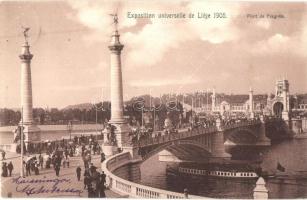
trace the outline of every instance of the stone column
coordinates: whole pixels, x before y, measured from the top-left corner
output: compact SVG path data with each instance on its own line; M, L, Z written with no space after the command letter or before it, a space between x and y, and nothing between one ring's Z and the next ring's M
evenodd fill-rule
M115 30L112 35L111 44L109 48L111 52L111 60L110 58L111 66L111 118L110 123L124 123L123 110L123 91L122 80L121 59L121 50L123 49L124 45L121 44L119 40L120 35L119 34L117 30Z
M225 151L225 147L224 143L225 143L224 135L224 131L222 126L222 122L220 118L217 118L216 121L217 132L211 134L211 151L213 159L210 160L215 161L213 160L219 161L225 159L230 159L231 157L231 155Z
M21 60L21 102L22 114L22 118L24 129L23 131L25 135L25 139L24 137L26 143L31 142L35 142L40 141L40 131L38 127L33 123L33 113L32 92L31 67L31 60L33 56L30 52L28 42L24 42L26 43L22 46L22 50L19 56Z
M25 43L22 47L22 51L19 57L21 60L21 106L23 109L23 122L25 125L28 124L32 124L33 120L32 113L32 92L31 71L30 64L33 57L33 56L30 52L28 43Z
M271 140L267 137L266 136L266 132L265 123L264 116L262 115L260 115L260 120L261 122L259 130L259 136L257 140L257 145L260 145L267 146L271 145Z
M283 120L288 121L289 119L289 109L288 102L287 87L285 83L283 85L282 98L283 96L283 105L282 118Z
M111 143L107 141L104 141L103 150L111 155L115 153L114 151L114 147L122 149L123 151L130 152L131 156L134 158L138 156L137 154L138 150L137 149L132 142L132 139L130 135L131 131L131 128L124 118L123 111L124 106L123 101L123 83L122 79L121 58L121 52L124 46L119 41L120 36L118 32L117 27L118 20L117 15L113 15L114 19L114 29L113 33L111 37L111 44L109 45L109 49L111 53L110 63L111 67L111 118L109 122L115 135L116 143Z

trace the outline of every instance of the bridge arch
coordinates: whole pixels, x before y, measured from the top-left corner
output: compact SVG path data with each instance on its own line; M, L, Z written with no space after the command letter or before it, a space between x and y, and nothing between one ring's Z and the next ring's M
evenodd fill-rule
M149 151L147 151L143 157L142 155L143 161L145 161L151 157L155 155L163 150L167 149L168 147L184 145L187 145L195 147L200 150L203 151L207 152L210 156L211 154L211 149L207 146L204 145L199 142L191 140L178 140L174 141L171 141L164 144L160 145L155 148L149 149ZM146 148L141 148L141 150L145 150L146 151Z
M256 143L258 138L257 132L256 134L253 130L252 130L248 128L242 128L244 127L240 128L239 128L228 131L226 133L225 141L229 140L234 143L238 144L242 143L249 144Z
M282 111L284 110L284 106L282 102L278 101L274 102L272 107L272 111L275 116L280 117L282 116Z

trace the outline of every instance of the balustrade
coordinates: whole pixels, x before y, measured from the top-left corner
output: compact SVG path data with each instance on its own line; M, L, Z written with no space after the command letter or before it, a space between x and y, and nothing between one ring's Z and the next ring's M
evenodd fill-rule
M184 193L180 193L154 188L147 186L128 181L119 177L112 173L111 169L109 167L110 166L115 164L118 168L119 167L123 166L129 163L126 161L131 159L129 152L123 152L106 159L102 164L102 169L105 173L107 177L107 183L109 188L115 192L121 193L122 194L129 195L129 197L136 198L153 198L158 199L156 198L175 199L181 199L185 198ZM210 198L193 195L189 195L190 198L197 198L208 199ZM130 161L133 162L133 160ZM116 161L116 163L113 162Z

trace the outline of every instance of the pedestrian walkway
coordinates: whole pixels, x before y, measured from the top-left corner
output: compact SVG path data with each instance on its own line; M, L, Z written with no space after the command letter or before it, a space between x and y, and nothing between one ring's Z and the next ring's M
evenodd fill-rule
M56 176L53 168L40 170L40 175L33 175L23 178L18 178L20 175L20 156L17 154L10 154L6 156L6 160L0 162L2 167L2 162L8 162L12 161L14 168L12 175L12 177L1 177L1 196L4 197L12 196L13 197L87 197L88 193L86 189L84 190L83 178L84 168L82 159L80 156L76 157L71 157L70 162L70 168L65 168L61 167L60 174L59 178ZM92 162L97 168L100 173L100 155L93 155L92 158ZM119 198L123 196L121 196L107 189L105 191L106 197L111 198ZM82 176L80 181L77 180L76 173L76 169L79 164L82 170L81 172Z

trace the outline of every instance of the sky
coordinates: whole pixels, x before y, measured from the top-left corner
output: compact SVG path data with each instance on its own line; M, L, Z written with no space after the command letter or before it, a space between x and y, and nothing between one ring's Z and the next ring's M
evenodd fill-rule
M137 95L148 94L155 96L166 93L181 93L203 91L214 88L219 92L238 94L247 94L251 86L255 94L273 93L276 79L286 77L290 83L290 93L307 93L307 4L300 2L291 3L281 2L256 2L170 1L155 0L149 2L144 0L124 1L83 0L79 1L0 1L0 107L16 108L20 106L20 61L18 57L24 40L22 34L21 26L30 27L29 36L31 51L34 55L31 65L32 77L33 103L34 107L57 107L62 108L68 105L105 100L110 100L110 52L108 48L113 27L111 13L117 12L119 17L119 31L121 35L121 41L125 46L121 54L124 86L124 100ZM194 18L174 19L161 19L157 17L159 13L181 13L195 13ZM150 13L156 14L155 18L128 18L128 11L135 14ZM220 19L212 18L214 12L225 13L226 18ZM210 19L198 18L198 13L212 14ZM277 14L279 18L271 18Z

